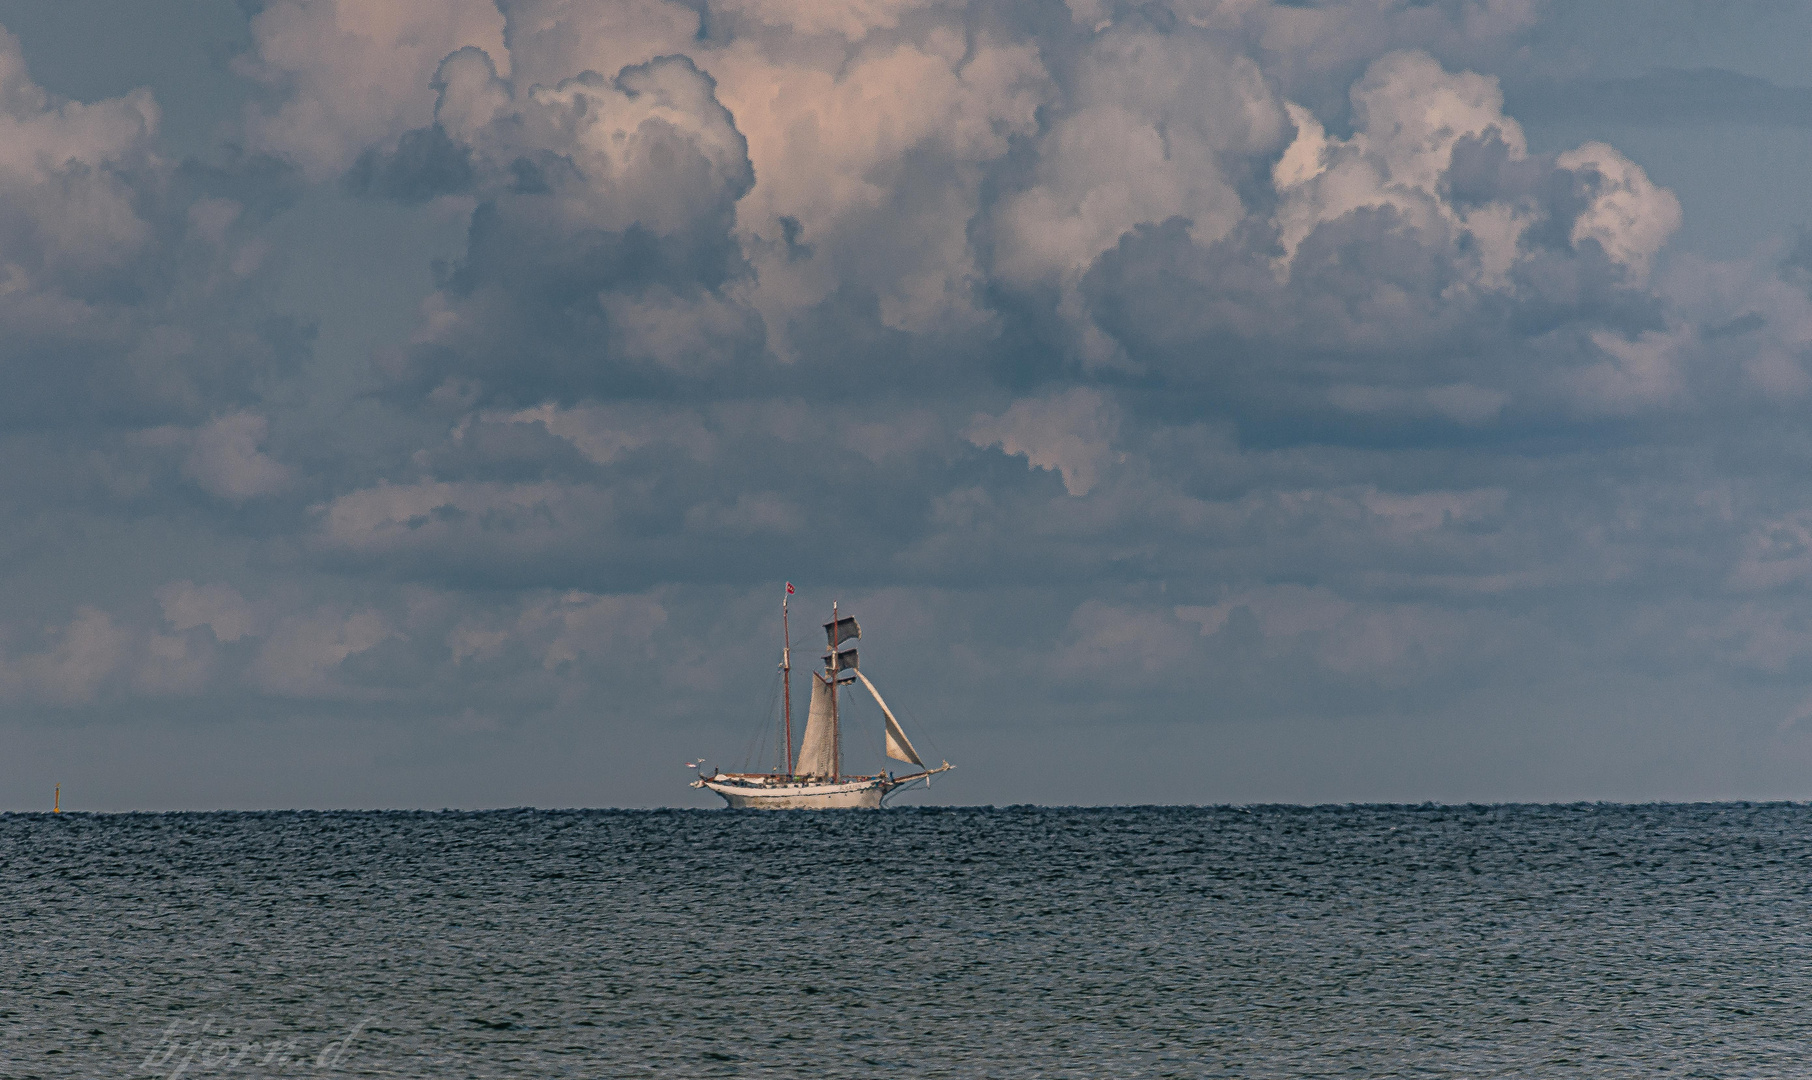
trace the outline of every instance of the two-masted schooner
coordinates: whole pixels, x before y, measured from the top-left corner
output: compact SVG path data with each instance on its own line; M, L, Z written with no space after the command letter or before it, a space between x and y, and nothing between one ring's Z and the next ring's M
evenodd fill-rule
M783 649L780 667L784 698L782 717L786 761L783 773L728 773L717 771L698 777L691 785L718 793L733 808L783 809L876 808L892 793L942 772L953 768L947 761L936 768L927 768L873 683L860 670L857 646L844 644L862 636L856 618L841 615L833 602L833 619L824 625L828 643L823 672L813 671L809 711L797 758L793 754L790 682L790 632L787 597L783 599ZM844 774L838 690L851 689L859 681L883 712L886 757L917 765L922 771L897 777L887 772L865 775ZM786 597L794 591L789 582Z

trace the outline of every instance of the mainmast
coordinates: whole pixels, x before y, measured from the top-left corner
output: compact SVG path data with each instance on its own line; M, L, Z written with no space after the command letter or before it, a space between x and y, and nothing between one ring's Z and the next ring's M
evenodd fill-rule
M793 587L788 581L783 599L783 658L780 666L783 676L784 720L784 738L786 765L786 772L789 777L794 773L791 727L790 690L790 625L788 619L788 606Z
M809 753L802 748L801 755L808 767L821 766L823 774L833 779L840 778L842 765L838 685L842 671L857 668L858 655L856 647L843 648L843 641L860 637L860 629L854 618L841 616L838 605L833 602L833 619L825 625L828 650L824 657L825 667L823 674L814 678L825 683L823 698L819 698L815 680L813 706L806 739L813 747Z
M833 599L833 616L830 635L831 643L829 663L830 718L832 743L833 780L840 779L842 759L841 754L837 685L840 666L839 616L837 602Z

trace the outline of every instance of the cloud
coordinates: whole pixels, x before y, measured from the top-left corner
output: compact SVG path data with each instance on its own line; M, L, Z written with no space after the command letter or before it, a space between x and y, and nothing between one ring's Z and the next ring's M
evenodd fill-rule
M847 4L825 5L803 0L729 0L719 6L720 14L734 27L784 30L802 36L836 35L850 41L859 40L874 31L897 28L904 17L929 9L953 7L947 0L857 0Z
M227 645L258 634L266 620L234 587L219 583L199 585L191 581L178 581L164 586L155 592L165 620L176 631L187 631L206 626L217 641Z
M1753 259L1714 261L1689 256L1680 258L1658 285L1678 321L1666 342L1677 375L1689 381L1692 395L1705 402L1759 402L1785 407L1803 399L1812 386L1806 363L1812 348L1812 296L1808 292L1798 250L1783 238Z
M1082 679L1134 682L1166 671L1188 658L1191 649L1187 634L1162 612L1092 600L1084 602L1071 614L1063 643L1051 657L1050 676L1065 680Z
M1774 590L1812 577L1812 514L1801 512L1758 524L1743 541L1741 553L1727 580L1733 589L1743 592Z
M1496 330L1491 350L1540 354L1525 373L1444 367L1348 383L1333 403L1355 415L1432 415L1470 424L1491 420L1520 399L1587 397L1586 409L1604 409L1613 370L1568 376L1588 341L1653 329L1636 291L1679 218L1678 202L1614 149L1598 142L1555 157L1532 156L1492 77L1446 68L1430 53L1399 49L1373 59L1349 90L1353 135L1340 139L1266 77L1281 32L1331 48L1335 25L1267 7L1247 20L1193 11L1174 28L1110 20L1055 65L1005 23L970 39L955 32L954 9L933 5L852 7L828 23L788 5L735 6L701 37L674 6L648 3L594 18L567 4L506 4L507 55L469 46L448 53L434 74L434 123L367 142L347 181L365 193L409 201L462 192L479 198L466 255L425 308L421 332L384 365L399 386L521 406L690 384L774 360L818 370L826 344L865 322L877 344L890 332L964 338L981 349L1007 325L1066 338L1062 352L1092 371L1176 369L1174 356L1226 335L1294 349L1409 342L1420 350L1481 352L1467 337ZM1447 53L1470 31L1513 34L1531 19L1526 5L1487 5L1396 28ZM1175 248L1166 288L1123 294L1161 247ZM798 35L851 43L841 59L776 44ZM1574 325L1533 343L1505 319ZM1672 401L1650 389L1619 400Z
M1426 54L1394 51L1374 61L1351 89L1351 136L1334 137L1308 109L1285 101L1295 135L1268 166L1274 203L1253 205L1237 231L1205 244L1176 221L1138 225L1097 258L1079 287L1096 332L1106 334L1133 370L1161 375L1175 385L1192 383L1228 412L1327 409L1388 424L1424 417L1475 426L1532 410L1623 413L1676 407L1690 391L1682 366L1659 341L1667 319L1646 285L1654 257L1679 222L1678 201L1617 152L1596 143L1551 158L1532 154L1490 77L1446 70Z
M252 160L227 154L210 163L172 161L160 151L161 107L147 88L90 103L58 97L33 81L18 39L0 28L0 271L0 363L8 372L8 392L0 402L0 423L44 427L92 426L125 427L198 420L249 402L286 371L298 344L294 321L274 316L256 302L269 278L268 243L257 231L283 197L281 179Z
M1419 232L1469 238L1477 253L1470 275L1478 286L1503 288L1533 230L1559 208L1539 202L1540 186L1571 172L1586 185L1566 235L1573 248L1590 239L1639 282L1646 274L1649 260L1680 224L1680 205L1669 192L1652 184L1638 166L1604 143L1592 143L1556 156L1551 163L1530 160L1521 126L1503 113L1503 96L1495 80L1472 73L1449 74L1427 55L1397 51L1375 61L1352 91L1354 136L1346 140L1330 139L1307 109L1290 107L1298 133L1273 173L1282 199L1276 218L1286 264L1316 227L1365 208L1389 208ZM1462 173L1463 165L1482 172L1481 152L1490 156L1496 177Z
M529 593L502 611L473 605L454 594L420 589L384 592L357 600L309 604L288 588L249 599L234 585L184 580L155 589L161 620L82 605L66 621L29 633L15 627L0 628L0 699L66 711L109 701L205 698L330 703L424 700L470 702L472 687L502 682L516 687L554 679L555 693L568 693L675 654L667 641L657 656L656 643L668 616L653 596ZM446 693L425 688L438 682Z
M1641 168L1607 144L1594 141L1556 156L1556 167L1594 176L1591 204L1574 221L1569 238L1576 247L1588 240L1598 243L1614 262L1632 271L1639 281L1646 277L1650 260L1682 222L1679 201L1668 191L1652 183Z
M1391 532L1405 537L1443 528L1475 525L1493 520L1502 514L1509 493L1501 488L1469 491L1432 491L1404 494L1367 491L1360 495L1360 501L1366 510L1384 521Z
M1226 161L1265 154L1282 145L1288 131L1283 110L1255 61L1226 52L1213 37L1113 28L1097 38L1081 61L1066 114L1041 135L1037 183L1014 195L1001 210L993 268L1005 280L1024 286L1046 279L1071 283L1134 225L1160 223L1174 217L1188 219L1193 240L1207 244L1225 237L1248 213Z
M1527 156L1522 131L1502 113L1502 97L1494 80L1472 73L1449 74L1427 55L1397 51L1374 62L1352 92L1355 135L1349 140L1330 139L1310 112L1297 106L1290 113L1298 134L1278 162L1274 176L1283 199L1276 216L1285 260L1289 260L1316 226L1365 207L1391 207L1421 230L1439 230L1451 224L1475 233L1481 245L1481 274L1500 276L1514 258L1517 227L1513 209L1508 221L1488 220L1480 210L1444 202L1441 189L1461 139L1493 136L1502 142L1507 159Z
M954 7L929 5L937 20L908 36L862 43L849 58L771 47L787 27L821 20L805 8L755 4L713 11L714 26L729 35L746 26L749 39L700 37L698 13L680 5L645 2L601 9L562 3L506 3L508 50L482 44L447 56L432 80L438 96L431 127L419 106L369 109L367 119L334 128L364 139L346 182L357 191L413 202L456 191L531 193L551 183L568 203L589 188L593 219L607 207L631 216L628 221L585 223L615 230L631 224L667 236L682 222L729 223L721 208L707 211L698 200L718 195L626 163L600 159L609 125L643 123L608 105L603 86L617 81L642 110L654 99L629 84L658 77L669 96L681 85L668 74L683 65L710 73L697 85L725 122L720 143L707 123L681 122L694 146L728 150L711 181L741 207L735 217L736 247L755 273L738 278L735 294L765 321L767 338L789 356L789 324L843 288L871 293L885 325L921 332L951 323L983 327L990 322L977 292L985 281L968 238L987 164L1004 156L1014 136L1029 135L1052 86L1032 43L968 37ZM266 17L281 55L247 62L258 71L299 70L299 91L275 116L352 110L352 96L308 90L318 82L360 86L335 60L308 61L288 44L323 30L324 9ZM836 29L885 24L914 5L840 9ZM681 302L696 299L696 286L721 287L730 268L694 262L700 279L670 278ZM528 209L551 200L499 198L500 229L529 228ZM591 149L578 153L557 118L578 105L586 105L580 140ZM421 41L452 40L462 23L448 17ZM351 149L309 157L344 168ZM639 144L653 146L662 138L655 128L640 128ZM406 111L420 126L398 131L396 117ZM502 253L472 251L467 269ZM571 275L571 264L544 272Z
M127 700L192 697L209 689L216 675L217 657L213 643L185 633L168 633L158 626L141 624L90 605L79 605L66 622L23 634L14 626L3 633L11 639L0 650L0 698L16 704L70 711Z
M1590 341L1606 358L1567 373L1565 377L1575 397L1583 408L1596 412L1627 413L1676 402L1684 392L1683 372L1677 357L1677 339L1664 334L1645 332L1632 341L1612 333L1597 331L1590 333Z
M503 45L504 19L491 0L387 0L279 0L264 7L250 22L256 49L236 62L238 73L285 91L274 109L248 105L245 126L253 147L298 162L313 179L337 176L370 144L388 145L431 119L435 97L429 81L446 56L467 45L507 58Z
M265 417L247 411L219 417L197 428L160 427L136 434L135 441L145 447L176 451L182 455L181 470L184 477L209 494L234 503L287 490L292 484L292 471L260 450L269 424Z
M151 238L150 225L139 216L130 180L120 174L146 165L162 114L149 91L140 89L121 97L88 104L54 98L32 81L17 37L0 30L0 146L0 245L7 258L8 293L14 295L55 284L97 286L125 265Z
M1466 383L1409 390L1386 387L1342 384L1328 387L1329 400L1340 410L1352 413L1378 415L1436 416L1464 424L1482 424L1497 418L1511 399L1507 393Z
M1456 651L1467 648L1468 620L1456 612L1424 604L1356 604L1320 587L1276 586L1251 590L1210 606L1177 606L1174 616L1180 621L1197 623L1204 638L1228 633L1231 620L1242 614L1254 621L1262 652L1278 655L1306 651L1320 667L1337 674L1389 686L1417 681L1440 669Z
M968 429L967 438L982 449L997 446L1009 455L1025 455L1030 466L1059 471L1066 491L1072 496L1084 496L1099 483L1115 458L1111 443L1119 425L1119 412L1100 391L1080 387L1056 397L1015 401L1001 417L978 414Z
M660 659L654 644L655 635L667 621L667 612L655 598L644 596L603 596L574 591L562 595L531 598L515 617L506 621L467 619L454 628L448 640L454 663L494 663L510 649L526 649L545 671L559 671L581 662L604 662L612 665L652 663Z
M1784 674L1812 654L1812 627L1799 612L1767 603L1749 602L1724 615L1712 626L1693 626L1689 632L1690 638L1716 647L1724 660L1736 666L1775 675Z
M625 454L649 446L660 446L695 457L710 458L717 440L700 416L690 409L619 403L562 408L547 404L506 414L494 414L486 420L538 425L554 436L569 442L591 462L609 466Z
M50 630L48 644L41 650L7 657L0 665L0 691L15 700L39 701L55 705L79 705L92 701L128 661L129 639L106 612L88 606L78 610L66 625Z
M549 546L563 544L572 533L600 523L611 511L607 493L552 483L515 484L492 482L422 482L410 484L383 484L346 494L315 508L322 522L322 540L333 549L367 555L379 555L437 548L456 540L479 545L476 557L530 557Z
M325 608L292 617L278 623L263 642L249 668L250 679L261 691L285 697L370 697L370 692L347 686L338 678L340 668L348 659L368 651L399 633L380 612L369 608L351 610Z
M1014 141L1037 131L1037 110L1051 98L1052 81L1032 43L968 31L947 4L840 5L832 16L809 4L758 4L730 8L731 26L740 18L760 19L762 25L832 24L853 43L846 52L769 48L767 32L698 57L719 79L720 96L748 137L757 182L738 208L739 238L757 274L747 293L781 352L792 355L788 325L840 291L871 294L882 325L912 332L986 328L992 323L980 293L987 279L969 234L979 214L989 167L1007 154ZM915 33L862 35L910 11L917 15Z
M715 94L715 82L684 57L661 57L612 74L582 71L554 85L519 87L500 77L492 57L469 47L447 57L435 77L439 96L431 135L462 163L457 180L484 200L474 216L468 253L427 307L428 317L408 352L393 361L392 378L423 390L467 384L485 398L533 404L548 396L569 400L598 392L615 377L692 381L720 372L760 349L760 323L722 292L743 266L731 235L735 203L753 183L746 142ZM395 189L449 183L443 164L403 149L368 169ZM425 175L406 175L413 164Z

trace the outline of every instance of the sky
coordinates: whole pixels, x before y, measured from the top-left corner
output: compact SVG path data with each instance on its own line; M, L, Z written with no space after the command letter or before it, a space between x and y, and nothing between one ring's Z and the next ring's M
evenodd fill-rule
M1812 90L1802 75L1812 16L1805 4L1684 2L1057 0L0 0L0 809L129 809L714 805L684 766L755 767L771 739L784 583L792 581L797 699L832 601L862 622L861 661L926 756L958 767L906 801L980 804L1812 799ZM880 768L880 716L852 712L848 767Z

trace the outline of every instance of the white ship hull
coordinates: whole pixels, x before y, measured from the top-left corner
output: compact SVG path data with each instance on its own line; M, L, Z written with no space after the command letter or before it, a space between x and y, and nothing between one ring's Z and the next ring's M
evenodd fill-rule
M720 775L695 781L695 785L716 792L733 808L762 809L808 809L879 808L885 795L895 786L884 777L872 777L834 782Z

